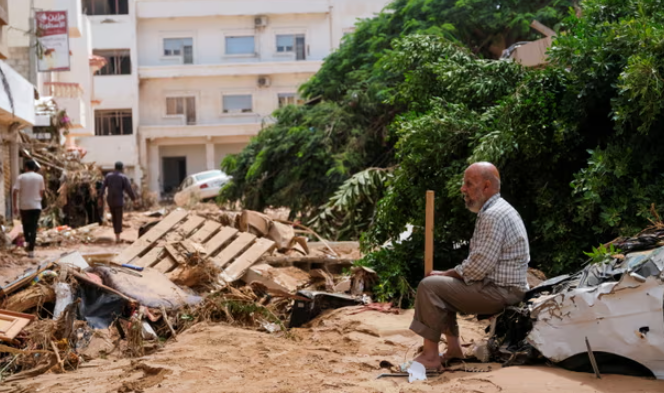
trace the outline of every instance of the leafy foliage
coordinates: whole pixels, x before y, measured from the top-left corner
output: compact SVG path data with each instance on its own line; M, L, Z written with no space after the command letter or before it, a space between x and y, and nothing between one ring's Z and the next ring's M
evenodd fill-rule
M584 252L584 254L590 258L590 262L596 264L600 264L605 263L611 260L613 255L617 254L621 252L621 250L615 247L614 244L610 244L609 249L603 244L597 247L593 247L591 252Z
M277 123L265 129L239 154L226 157L221 168L235 178L221 192L222 200L241 201L245 208L261 210L269 206L285 206L290 207L293 215L314 211L327 202L329 198L350 175L367 167L366 162L380 162L383 148L376 148L377 143L382 146L382 137L367 131L370 119L362 123L349 109L328 102L313 106L288 106L276 112Z
M490 0L396 0L375 18L362 20L354 33L347 36L340 49L327 58L322 68L302 89L303 96L322 96L324 102L320 105L283 108L275 113L276 124L268 126L239 155L227 157L221 165L235 180L221 193L221 200L228 202L241 201L245 207L259 210L269 206L290 208L292 216L302 215L305 220L314 217L339 187L354 174L370 167L386 168L393 166L395 158L393 149L396 139L390 127L396 116L409 110L426 110L431 97L442 95L448 87L461 96L473 90L484 90L484 85L478 80L476 85L456 86L437 86L439 90L429 90L426 96L419 96L416 87L408 95L394 90L407 78L420 78L422 82L435 76L431 74L442 70L427 69L432 59L400 49L393 50L399 38L416 33L449 38L459 46L469 46L472 53L496 58L505 46L517 41L539 37L528 26L534 18L554 27L573 0L547 0L528 2L514 0L502 1L499 7ZM356 237L362 228L343 232L343 237ZM399 65L389 58L398 54L407 64ZM455 57L457 48L448 46L448 54Z
M375 224L364 236L367 247L397 236L409 222L422 229L424 221L424 196L427 189L437 190L436 217L437 265L443 269L461 261L466 253L454 246L471 236L473 219L464 209L457 190L464 169L471 161L488 160L498 165L502 174L502 194L522 215L530 237L532 265L552 274L578 268L585 262L581 250L615 237L636 232L648 224L651 203L659 211L664 203L664 158L658 153L663 127L661 104L664 92L661 75L664 69L662 0L613 1L609 0L585 0L581 17L571 15L566 21L550 52L552 63L545 69L523 71L513 89L497 89L494 102L472 109L481 92L465 91L470 97L456 96L456 88L448 89L436 99L428 101L426 113L410 112L399 116L397 151L399 168L384 199L379 204ZM407 79L398 91L435 90L430 84L445 84L444 75L434 80ZM481 85L494 86L496 76L489 73L479 76ZM418 244L415 250L424 249L420 237L413 236L409 241ZM423 271L418 258L417 267L408 261L410 271ZM441 45L441 59L447 53ZM383 280L395 282L387 274ZM456 97L453 103L447 97Z
M510 0L497 2L493 0L395 0L381 13L374 18L365 20L359 23L354 34L348 36L339 49L328 57L320 70L303 88L303 93L310 97L321 96L329 100L340 101L359 91L379 91L388 86L384 77L374 65L387 56L386 52L393 48L394 40L415 34L439 36L466 47L482 58L498 58L504 49L516 42L542 38L528 26L535 18L544 24L555 28L564 17L569 7L574 3L570 0L554 0L528 1Z
M584 0L580 17L573 10L561 26L550 52L551 64L543 69L524 69L510 62L489 60L492 45L530 38L521 27L536 17L552 27L569 2L502 2L499 11L490 13L496 2L427 0L398 0L376 19L364 21L303 90L307 96L323 96L323 103L313 107L287 108L277 113L277 124L266 129L239 155L223 163L237 180L225 192L229 199L242 199L248 207L288 206L305 215L317 211L351 175L371 167L396 167L373 214L364 208L379 185L360 189L342 203L343 190L326 207L333 207L373 224L362 236L364 250L371 251L362 263L374 266L383 280L377 290L379 297L408 299L411 289L422 276L422 263L425 191L436 190L435 261L437 268L452 267L468 254L462 246L472 235L474 216L465 209L458 190L465 166L480 159L494 162L502 172L502 195L519 211L529 232L532 264L551 275L578 268L584 261L583 250L617 236L633 233L647 224L652 212L664 208L664 157L659 153L664 126L664 12L664 0ZM384 250L375 247L398 237L408 223L416 228L411 238ZM361 203L360 213L348 207L353 198ZM359 177L344 185L346 192L358 181Z
M391 177L390 169L374 168L369 168L357 173L343 183L331 198L327 204L320 209L320 213L309 222L310 227L326 238L334 240L346 238L359 238L360 234L369 228L372 222L376 204L383 196L387 180Z

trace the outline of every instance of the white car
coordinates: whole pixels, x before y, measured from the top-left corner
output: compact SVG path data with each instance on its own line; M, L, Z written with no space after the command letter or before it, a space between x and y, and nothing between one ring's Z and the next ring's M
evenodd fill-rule
M174 196L175 204L182 207L191 201L202 201L216 198L221 188L232 179L220 170L212 170L191 175L185 178L179 187L177 192Z

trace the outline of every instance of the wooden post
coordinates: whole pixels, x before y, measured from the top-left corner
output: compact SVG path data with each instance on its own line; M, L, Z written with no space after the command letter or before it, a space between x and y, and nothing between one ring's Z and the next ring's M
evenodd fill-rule
M434 224L434 201L435 195L434 191L429 190L426 194L426 212L425 235L425 252L424 256L425 264L425 276L429 274L433 269L433 246Z

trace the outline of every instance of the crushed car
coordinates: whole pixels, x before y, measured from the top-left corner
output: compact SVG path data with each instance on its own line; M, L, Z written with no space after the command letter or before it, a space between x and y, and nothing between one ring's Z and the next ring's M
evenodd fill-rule
M547 360L562 367L576 371L652 376L664 380L664 246L664 228L645 231L636 237L614 241L621 254L608 256L604 261L589 264L577 274L556 277L542 283L528 292L524 301L519 307L508 307L490 326L490 339L474 352L485 355L483 360L501 361L504 365L529 364Z

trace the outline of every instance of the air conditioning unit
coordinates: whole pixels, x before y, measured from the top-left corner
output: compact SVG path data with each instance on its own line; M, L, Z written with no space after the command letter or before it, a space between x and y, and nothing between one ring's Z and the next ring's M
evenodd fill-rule
M267 76L260 76L257 81L258 87L269 87L271 83L271 81L269 77Z
M267 16L256 16L254 21L256 29L257 28L267 27L268 20Z

